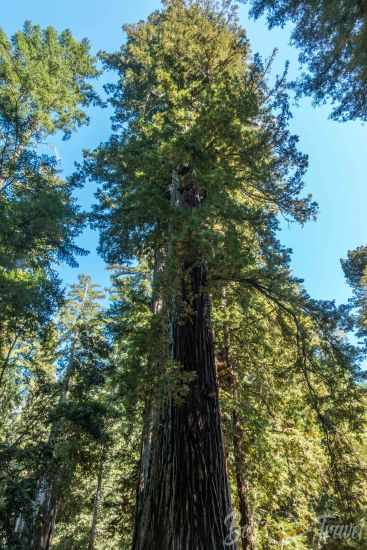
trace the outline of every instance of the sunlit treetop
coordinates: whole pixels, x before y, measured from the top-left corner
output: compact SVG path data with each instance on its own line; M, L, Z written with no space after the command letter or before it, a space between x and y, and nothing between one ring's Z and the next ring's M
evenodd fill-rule
M73 185L59 177L59 165L54 155L45 153L41 147L50 135L60 132L66 138L78 127L88 122L87 109L89 105L99 101L92 87L92 81L98 74L95 57L91 56L88 41L76 41L68 30L61 33L52 28L42 29L27 22L22 30L9 39L4 31L0 31L0 310L0 323L7 319L19 326L20 319L26 319L31 330L37 325L36 320L45 319L60 297L59 281L53 272L54 264L64 261L76 266L75 256L84 252L75 245L75 239L82 229L84 219L72 194Z
M77 127L89 121L84 109L92 102L98 102L97 97L89 80L98 74L94 59L90 54L88 40L78 42L68 30L59 34L52 26L44 29L27 21L22 32L17 32L10 40L4 31L0 30L0 122L6 124L16 124L19 134L26 125L28 135L38 134L45 135L61 130L67 136Z
M229 2L217 9L214 2L187 2L177 0L166 2L164 9L153 13L146 21L125 27L127 39L117 53L103 55L107 68L117 70L119 80L108 87L114 111L114 134L109 141L87 157L82 177L90 177L104 185L100 192L100 207L96 212L97 223L102 230L102 251L109 262L114 263L153 252L167 241L194 242L197 249L213 264L224 266L226 262L248 262L257 245L251 242L251 233L261 235L263 250L277 247L272 237L277 225L276 216L281 212L288 218L303 223L315 214L316 206L309 197L302 197L303 177L308 159L297 150L297 136L291 135L288 125L290 114L284 79L279 78L273 90L266 84L267 64L252 55L245 32L240 26ZM186 167L203 197L200 208L193 211L172 207L170 192L173 174L180 168Z

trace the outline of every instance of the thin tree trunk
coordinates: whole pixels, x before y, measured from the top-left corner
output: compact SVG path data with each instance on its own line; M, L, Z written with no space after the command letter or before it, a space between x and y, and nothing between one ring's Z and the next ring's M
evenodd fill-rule
M241 536L241 544L242 550L255 550L253 515L251 508L249 494L249 485L244 475L245 457L243 446L243 440L244 436L240 418L236 409L234 408L232 414L232 440L234 456L234 462L237 492L239 516L239 524ZM238 401L237 373L235 371L235 367L230 356L230 340L227 325L224 328L225 361L227 370L230 375L230 389L234 404Z
M55 498L55 491L53 485L45 476L37 482L36 493L33 504L34 509L31 513L28 521L22 512L19 514L15 522L14 537L18 544L21 544L21 548L33 550L50 550L57 512L57 502Z
M60 483L63 483L62 469L56 468L53 459L48 472L47 470L37 484L35 504L33 535L31 550L50 550L55 527L60 493ZM75 340L72 346L71 355L63 383L60 399L60 402L67 400L68 395L70 378L72 373L73 365L73 359L75 344ZM49 438L49 446L53 455L54 455L62 428L62 420L59 420L52 426Z
M242 545L242 550L255 550L253 519L249 498L249 486L243 475L244 458L243 447L243 433L240 421L236 412L234 411L232 415L233 439L233 444L235 467L238 503L240 518L241 539Z
M215 372L214 349L210 320L210 302L207 287L207 270L202 261L187 254L182 264L181 280L180 313L171 311L172 323L172 359L181 365L183 372L194 376L183 402L179 403L172 395L159 412L158 420L154 425L148 472L139 493L140 505L137 509L133 550L218 550L222 548L235 548L227 519L232 513L225 464L223 442L220 420L217 382ZM185 207L199 207L197 190L192 185L181 193L180 202Z
M97 482L97 486L94 501L91 527L88 548L88 550L94 550L96 538L97 530L97 525L100 506L102 495L102 487L104 468L104 464L106 456L106 446L104 445L102 449L100 465L98 473Z
M32 550L50 550L55 527L58 508L58 494L54 483L50 483L46 476L43 481L43 488L42 483L39 485L37 497L38 513L35 524L34 537L31 545Z

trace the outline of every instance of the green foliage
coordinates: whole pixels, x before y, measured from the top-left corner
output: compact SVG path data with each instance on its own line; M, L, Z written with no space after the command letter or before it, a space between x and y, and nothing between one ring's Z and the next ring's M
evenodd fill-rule
M17 358L11 378L18 386L13 401L7 398L7 410L3 409L1 438L2 444L0 455L3 475L1 486L7 518L1 518L0 525L3 535L10 545L16 541L26 547L29 543L37 510L40 486L45 490L51 485L57 499L62 502L62 496L73 479L78 468L87 470L92 469L102 441L108 441L107 424L111 408L103 393L106 377L110 366L108 362L110 351L105 332L103 316L99 302L104 296L88 277L82 275L78 284L72 287L68 298L59 313L59 318L51 325L41 341L22 342L22 346L17 348ZM14 528L20 517L25 526L15 537Z
M302 222L314 214L315 206L310 200L299 198L306 158L295 150L297 140L287 129L289 114L283 83L279 81L275 90L268 90L263 77L264 67L258 57L251 63L247 39L235 22L219 15L211 20L200 5L194 4L186 9L182 3L169 5L166 11L152 15L147 22L126 29L128 40L119 53L104 56L107 67L116 69L120 75L119 83L109 87L115 112L115 129L122 131L86 159L85 174L106 185L100 193L100 206L96 213L96 223L102 230L101 250L109 262L119 263L144 254L152 259L157 248L168 246L179 256L178 246L190 241L210 263L210 267L219 266L224 270L236 261L243 265L255 254L242 238L243 230L256 230L269 244L277 224L275 214L279 211ZM170 188L174 171L181 165L192 166L194 178L205 197L201 209L178 209L170 202Z
M44 30L27 21L22 32L18 32L9 40L4 31L0 31L0 118L16 128L18 141L24 146L35 137L44 137L61 129L66 137L78 126L87 122L87 117L83 109L92 102L97 102L98 98L88 80L98 75L94 59L90 57L88 40L77 42L68 30L59 34L52 26Z
M142 437L150 408L169 400L182 405L195 377L172 359L171 322L182 282L182 263L193 251L207 269L226 454L235 510L240 509L239 474L246 484L258 550L286 547L304 550L316 544L319 517L326 512L346 523L357 523L366 511L365 389L361 367L362 350L351 345L348 336L355 326L364 339L366 327L366 249L351 251L342 265L355 294L349 307L336 308L333 303L313 301L289 270L290 253L278 240L279 214L303 224L318 210L310 197L302 197L303 175L308 163L288 129L290 115L285 74L269 89L266 78L271 62L251 55L249 43L230 2L169 0L146 21L125 28L127 39L118 53L102 55L106 67L117 71L119 81L107 87L114 112L112 138L87 155L77 175L65 182L59 178L56 159L41 153L42 142L59 130L67 137L78 126L87 122L86 107L97 100L89 81L98 74L87 42L77 43L68 32L60 33L28 24L10 40L1 33L0 37L0 548L31 549L37 529L47 522L44 494L56 503L57 517L51 546L56 550L91 548L93 517L96 521L94 550L131 549ZM357 56L360 26L346 53L330 69L327 88L318 75L327 49L328 59L343 51L345 27L335 28L327 45L323 34L348 5L321 3L254 1L255 16L271 5L271 24L284 23L290 12L297 25L295 39L302 46L314 23L319 44L307 50L306 62L314 64L303 86L320 100L328 94L341 103L334 116L360 116L360 95L352 105L344 89L346 72ZM101 233L100 250L114 270L109 306L104 308L105 295L89 276L81 276L64 301L53 266L63 260L73 265L80 250L73 244L86 219L73 199L73 190L89 177L100 184L93 220ZM177 208L179 185L200 196L200 208ZM363 549L349 540L336 548ZM360 5L342 22L348 29ZM332 539L323 548L335 548ZM194 314L185 308L182 317Z
M49 135L61 130L67 137L78 126L88 121L85 110L90 103L97 100L89 81L97 75L94 59L90 56L88 42L77 42L68 31L59 34L52 28L44 30L27 22L23 32L18 32L9 40L1 30L0 39L0 281L1 327L9 320L19 326L23 322L36 328L54 309L59 295L57 279L51 270L56 262L65 261L75 265L74 255L83 252L75 246L73 241L82 228L83 218L72 196L73 187L70 183L62 181L58 175L59 168L53 155L42 154L41 146Z
M334 105L332 117L339 120L359 119L366 120L367 114L366 88L367 84L367 62L365 48L367 33L367 19L364 1L346 0L244 0L252 4L252 15L256 18L266 12L270 28L278 25L283 26L290 21L293 25L291 43L300 49L299 61L306 66L307 70L298 81L297 89L300 94L312 95L317 105L330 99Z
M354 356L351 350L343 349L342 343L334 342L334 351L339 350L352 371L350 375L345 365L340 365L326 341L327 337L310 314L300 314L298 330L292 317L274 307L273 303L262 296L241 290L242 300L238 299L239 289L234 286L226 291L225 299L214 304L214 324L218 354L227 346L233 371L218 364L224 424L233 492L236 500L236 457L232 448L233 430L232 416L235 411L241 427L244 459L241 469L248 484L256 531L257 548L276 548L287 541L299 550L309 548L313 538L318 535L318 518L332 511L341 517L340 523L359 522L366 504L363 493L365 459L359 451L359 437L363 430L365 415L365 394L355 385L353 371ZM305 355L301 361L297 341L298 337L306 342Z
M348 256L346 260L342 260L342 265L347 281L353 289L353 297L351 301L351 305L354 309L356 314L356 325L358 330L358 334L365 339L367 326L367 247L361 246L356 249L348 252Z

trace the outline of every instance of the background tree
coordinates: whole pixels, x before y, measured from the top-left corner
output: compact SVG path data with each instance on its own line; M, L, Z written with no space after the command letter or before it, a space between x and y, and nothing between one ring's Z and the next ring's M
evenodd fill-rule
M59 34L51 27L44 30L27 22L23 31L17 33L9 40L2 30L0 36L0 355L2 364L0 374L2 384L8 384L8 364L21 338L40 330L55 309L61 297L58 278L53 270L57 262L64 261L75 264L74 255L84 252L73 244L83 225L83 218L72 195L74 186L58 176L59 168L55 156L45 153L48 137L58 131L68 138L76 127L89 122L84 109L97 99L89 80L97 76L94 58L90 55L87 41L77 42L68 31Z
M284 26L288 21L293 24L291 44L300 49L300 61L308 70L299 78L296 86L299 93L313 96L316 104L332 101L333 106L332 117L339 120L360 119L367 120L367 102L366 98L367 80L367 62L365 53L367 20L366 6L362 0L245 0L252 4L251 14L256 18L266 13L270 28L277 25Z
M361 246L348 252L347 260L342 260L342 265L346 279L353 291L353 295L351 302L355 315L356 327L359 335L363 341L365 341L367 320L367 246Z
M314 311L299 310L293 302L288 313L268 297L234 285L226 290L225 307L222 298L214 309L216 342L219 353L217 364L223 407L223 421L226 437L227 455L243 539L243 548L277 548L286 543L298 549L310 548L318 534L320 516L330 514L340 518L339 523L359 522L363 516L366 504L363 493L365 458L361 453L359 439L364 430L365 412L365 393L359 382L358 354L345 341L340 323L330 322L332 316L330 308L322 325ZM251 531L248 533L246 518L250 512L252 520ZM290 307L290 288L282 303ZM335 336L331 342L329 330ZM300 350L299 340L305 341ZM299 318L296 326L293 315Z
M22 465L23 472L14 479L4 479L5 484L9 487L19 485L18 492L24 484L27 489L26 499L8 503L7 510L11 532L10 542L25 548L50 549L57 514L68 497L68 488L78 468L86 467L94 460L100 464L100 449L107 446L105 438L106 406L99 396L107 372L109 349L103 330L103 318L97 302L103 297L89 277L82 276L78 285L72 287L67 301L59 313L59 319L55 326L52 343L53 354L52 361L54 379L40 384L35 375L40 368L38 356L33 356L28 359L31 365L29 388L23 392L23 398L14 416L17 421L7 439L3 451L3 459L9 467L18 459L18 466ZM51 397L40 402L39 392ZM38 429L37 439L32 440L33 429ZM24 372L25 365L23 360L21 367ZM32 419L37 424L33 428ZM35 410L39 415L35 419Z

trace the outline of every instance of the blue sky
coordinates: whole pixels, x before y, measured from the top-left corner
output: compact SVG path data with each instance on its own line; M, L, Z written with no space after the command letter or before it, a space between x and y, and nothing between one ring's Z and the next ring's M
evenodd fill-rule
M292 131L300 136L300 149L311 157L309 170L305 179L307 192L312 193L319 204L320 210L317 222L310 222L303 228L296 225L284 226L281 235L282 243L294 249L292 267L296 275L304 279L306 288L315 299L335 299L338 303L345 302L350 294L340 267L340 258L345 256L348 250L367 242L367 218L365 212L367 201L367 128L358 122L338 123L328 119L330 109L326 106L314 108L307 98L293 108ZM93 51L118 49L123 39L121 25L143 19L161 4L158 0L110 0L103 2L96 0L64 0L60 3L43 0L15 0L2 7L1 26L8 34L12 34L22 26L26 19L43 26L51 25L60 30L69 28L77 38L87 37L91 43ZM298 70L297 52L289 46L289 28L268 30L264 20L255 22L248 19L246 7L240 6L241 23L246 29L254 51L268 58L274 48L279 50L273 70L280 72L286 60L290 61L290 76L296 75ZM110 127L108 110L94 109L91 113L91 126L82 129L67 142L62 142L56 137L50 140L50 146L56 146L66 175L72 173L74 162L80 160L82 148L92 148L108 138ZM102 259L96 253L98 236L89 230L81 238L79 244L90 251L89 256L80 259L79 270L62 265L60 272L65 284L73 283L80 272L91 274L95 281L103 286L108 286L109 277ZM87 207L93 203L94 185L90 184L78 194L81 205ZM98 84L98 88L114 76L106 74Z

